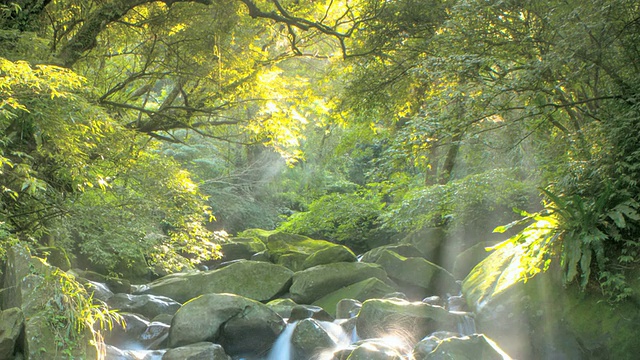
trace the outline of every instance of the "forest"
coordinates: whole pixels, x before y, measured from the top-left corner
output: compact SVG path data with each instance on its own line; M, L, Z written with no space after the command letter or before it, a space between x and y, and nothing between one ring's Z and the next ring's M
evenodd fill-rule
M451 272L457 255L479 243L489 251L514 246L524 253L520 277L523 282L552 269L560 277L555 290L588 296L614 310L640 301L640 2L635 0L158 0L7 0L0 2L0 261L5 263L11 247L22 244L40 259L64 258L69 267L90 270L111 278L143 283L177 272L208 269L225 258L224 245L257 229L300 235L346 246L357 255L436 229L446 238L437 261Z

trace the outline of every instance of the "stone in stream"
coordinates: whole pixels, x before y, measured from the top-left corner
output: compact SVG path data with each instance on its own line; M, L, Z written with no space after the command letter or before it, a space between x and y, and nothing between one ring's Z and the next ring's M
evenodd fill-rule
M460 337L452 337L440 340L435 349L424 357L420 355L415 357L416 360L447 360L451 359L462 360L511 360L511 357L505 353L492 341L482 334L475 334L470 336Z
M120 293L113 296L107 301L107 305L112 309L115 309L123 312L136 313L151 319L161 314L166 314L173 315L180 308L181 304L167 297L147 294L139 295L126 294Z
M290 291L291 297L296 303L303 304L309 304L332 292L366 279L374 277L392 287L395 285L388 277L383 268L375 264L342 262L316 266L296 273L293 275L293 281Z
M248 355L258 355L268 350L285 326L283 319L267 306L261 303L241 296L230 294L207 294L196 298L184 304L176 313L172 321L169 337L169 347L177 347L204 341L212 342L221 344L230 356Z
M299 320L292 334L291 341L293 351L292 355L294 359L311 359L315 356L324 351L331 350L339 344L342 339L339 337L343 334L331 334L318 320L310 319ZM326 323L326 326L331 323Z
M162 360L231 360L221 345L208 342L200 342L198 343L192 344L168 350L167 351L162 358Z
M265 304L283 318L290 318L292 309L298 305L292 300L288 298L278 298L280 299L275 299Z
M312 254L305 259L302 265L302 269L307 269L315 266L339 262L357 262L357 257L351 250L345 246L341 245L335 245L317 251Z
M313 304L324 308L329 314L334 315L338 318L337 309L338 303L344 299L352 299L361 302L374 298L381 298L387 295L387 294L395 292L396 289L379 279L374 277L372 277L338 289L314 301Z
M200 295L214 293L232 293L258 301L268 301L287 290L293 275L292 271L282 266L259 261L239 261L220 269L202 272L178 273L161 278L146 285L141 286L136 290L136 294L148 294L166 296L178 302L183 303Z
M357 323L356 327L358 335L361 339L378 338L393 336L401 338L408 343L414 343L437 330L451 330L455 329L457 318L442 307L434 306L421 302L413 302L397 299L372 299L364 302L357 318Z
M406 352L405 345L398 343L388 338L386 339L369 339L360 341L344 351L341 351L334 355L334 359L343 360L401 360L405 359L404 354Z

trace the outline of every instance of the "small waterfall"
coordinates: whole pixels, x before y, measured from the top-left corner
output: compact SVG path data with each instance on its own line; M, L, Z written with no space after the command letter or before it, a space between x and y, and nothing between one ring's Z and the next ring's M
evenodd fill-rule
M287 360L291 359L292 346L291 341L292 335L294 331L297 321L287 324L285 329L279 336L275 342L266 360Z
M456 315L456 324L458 333L464 336L475 334L476 330L475 321L471 313L467 312L453 311L449 312Z
M317 321L323 328L333 339L339 348L340 347L347 346L351 344L351 336L345 332L341 325L336 322L322 321Z

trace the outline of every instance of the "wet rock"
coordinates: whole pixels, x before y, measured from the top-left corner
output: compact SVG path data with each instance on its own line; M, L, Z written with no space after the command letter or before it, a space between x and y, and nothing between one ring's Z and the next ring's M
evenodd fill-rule
M416 357L416 360L447 360L451 359L462 360L510 360L511 358L503 351L497 347L495 343L483 335L478 334L462 337L452 337L441 340L432 352L423 357Z
M149 324L149 320L137 314L125 313L120 313L124 321L124 326L121 324L114 324L112 329L104 334L106 344L112 345L120 349L141 349L146 348L140 344L140 338L147 328Z
M330 314L335 314L337 318L337 304L344 299L353 299L361 302L370 299L383 297L387 294L394 292L396 289L381 280L377 278L372 277L341 288L324 296L321 298L313 302L313 304L322 307Z
M167 297L146 294L140 295L124 294L116 294L110 298L107 302L110 308L122 311L123 312L127 312L140 314L148 318L153 318L160 314L166 314L173 315L180 308L181 304Z
M440 331L436 332L421 340L414 346L412 355L415 360L423 359L432 352L439 345L442 340L452 337L458 336L460 334L453 332Z
M90 280L86 280L83 285L89 294L92 294L93 298L105 302L107 302L114 294L106 285L106 284Z
M297 303L304 304L309 304L334 291L346 286L351 285L363 280L374 277L390 285L393 284L387 276L386 272L379 266L374 264L362 263L336 263L316 266L296 273L293 277L293 283L290 289L291 298Z
M289 322L310 318L323 321L334 321L333 317L322 308L318 306L308 305L295 305L291 310Z
M295 303L292 299L285 298L283 299L275 299L267 303L266 305L283 318L290 318L292 309L299 304Z
M282 266L264 262L250 261L241 261L217 270L202 272L183 273L166 276L137 289L136 294L148 294L166 296L178 302L183 303L200 295L214 293L230 293L239 295L259 301L268 301L287 290L293 275L292 271Z
M363 339L376 338L381 338L386 336L397 335L405 339L412 344L437 330L455 329L456 318L443 308L438 306L434 306L421 302L412 302L396 299L372 299L364 302L357 318L357 332L359 337Z
M357 343L355 348L349 353L348 360L403 360L404 358L403 354L404 350L403 345L398 346L392 342L381 339L371 339L363 341Z
M334 348L338 344L339 340L327 332L327 331L316 319L305 319L298 322L292 334L291 342L293 347L294 357L297 359L311 359L315 355L322 351Z
M270 347L285 326L283 319L265 305L256 301L244 297L231 294L205 294L186 303L178 310L173 319L169 335L169 347L175 347L192 344L203 341L207 341L221 344L230 356L245 354L260 354Z
M161 360L166 350L123 350L111 345L106 345L105 354L105 360Z
M16 347L16 343L24 327L24 316L20 308L14 307L0 312L0 359L12 359Z
M355 299L346 298L339 301L336 306L336 319L349 319L355 317L359 312L362 306L361 302Z
M221 345L208 342L201 342L168 350L161 359L164 360L229 360L231 359L225 352Z

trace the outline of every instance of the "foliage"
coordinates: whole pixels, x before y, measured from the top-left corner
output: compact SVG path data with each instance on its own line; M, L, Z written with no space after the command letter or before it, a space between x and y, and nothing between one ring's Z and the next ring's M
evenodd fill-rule
M300 234L319 239L324 239L343 244L357 252L367 251L371 245L367 244L377 240L382 235L378 228L380 215L385 204L377 197L371 194L361 192L348 194L334 193L323 196L311 203L308 211L295 213L277 228L285 232Z
M94 302L91 295L87 294L86 290L71 276L57 269L45 276L43 284L52 287L53 296L44 303L45 318L54 334L55 347L65 358L74 359L73 350L86 345L78 342L83 339L86 334L91 334L91 345L95 346L98 351L104 346L101 330L111 330L116 323L124 327L124 319L117 313L109 308L102 302ZM102 358L104 354L99 353L98 358Z
M507 241L525 246L530 259L539 259L542 253L550 259L552 254L557 254L563 273L563 280L567 285L580 277L580 285L583 290L591 283L598 280L604 296L615 302L623 300L634 293L625 280L624 268L638 261L638 249L640 245L634 236L639 230L637 223L640 219L639 204L633 200L618 197L609 190L601 194L595 200L574 195L568 196L559 196L545 188L544 193L549 200L542 212L528 215L524 218L508 225L496 228L495 232L503 232L513 225L528 221L533 223ZM541 270L540 266L529 266L530 276ZM532 264L540 264L540 261L532 261ZM595 270L595 280L591 273ZM541 231L544 235L538 236Z
M426 227L432 227L446 225L451 229L462 228L467 228L479 230L487 228L487 224L494 223L499 224L510 220L513 216L511 210L513 206L530 207L533 197L531 186L527 181L518 179L516 170L494 169L479 174L471 175L459 180L455 180L443 185L435 185L428 187L416 187L406 192L402 200L392 204L383 216L385 226L404 232L416 230Z

